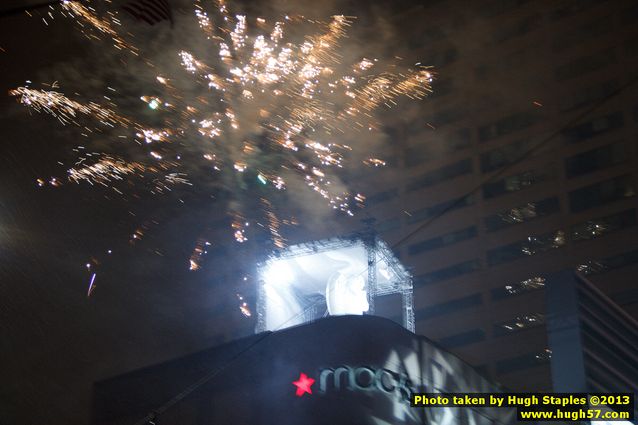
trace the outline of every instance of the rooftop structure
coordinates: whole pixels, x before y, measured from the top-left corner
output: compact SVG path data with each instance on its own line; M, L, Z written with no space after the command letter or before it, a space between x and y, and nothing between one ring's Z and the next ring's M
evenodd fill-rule
M310 322L326 316L375 314L375 304L380 297L399 296L401 301L401 324L413 333L415 329L412 295L412 277L396 258L386 243L370 233L364 237L335 238L294 245L281 251L277 251L258 267L259 283L257 305L257 321L256 332L280 330L292 326Z

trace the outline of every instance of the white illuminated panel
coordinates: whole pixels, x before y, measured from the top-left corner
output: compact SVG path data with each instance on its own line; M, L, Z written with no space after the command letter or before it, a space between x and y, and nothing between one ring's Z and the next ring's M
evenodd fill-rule
M334 239L307 244L292 246L270 258L258 268L260 283L258 302L258 324L257 331L278 330L305 323L324 317L333 315L361 315L369 313L370 307L368 300L368 249L362 240L350 240ZM374 248L375 295L396 294L409 289L411 295L411 277L392 255L386 245L380 242Z

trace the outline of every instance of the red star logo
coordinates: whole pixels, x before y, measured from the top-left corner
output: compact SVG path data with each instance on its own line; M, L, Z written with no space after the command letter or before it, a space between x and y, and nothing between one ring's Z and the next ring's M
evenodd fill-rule
M311 387L315 381L313 378L309 378L306 374L302 373L297 381L293 381L293 385L297 386L296 392L296 396L300 397L306 393L312 394Z

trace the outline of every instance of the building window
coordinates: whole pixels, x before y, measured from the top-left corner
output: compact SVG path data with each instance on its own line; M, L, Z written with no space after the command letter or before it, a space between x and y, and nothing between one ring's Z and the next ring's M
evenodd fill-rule
M601 0L571 0L557 3L555 8L551 13L551 20L558 20L570 17L601 3Z
M506 321L494 324L493 329L495 336L501 336L517 332L522 330L534 328L544 324L545 322L545 318L543 314L539 313L531 313L519 316L518 316Z
M577 224L571 227L570 235L572 239L576 241L589 240L629 227L636 225L636 209L629 209L616 214L595 218L582 223Z
M450 279L467 274L468 274L481 269L481 262L477 259L463 262L454 265L416 276L413 281L415 287L423 286L429 284Z
M479 328L460 333L443 338L438 341L443 346L447 348L453 348L467 345L485 340L485 330Z
M545 288L546 279L541 276L534 276L534 277L500 287L492 290L492 299L498 300L531 292Z
M544 365L550 361L551 357L551 351L547 348L539 352L532 352L519 356L513 357L496 362L496 370L498 374L505 374L528 369Z
M620 86L617 80L611 80L601 84L600 84L576 91L573 95L565 97L565 102L561 109L566 112L586 106L597 102L615 92Z
M624 123L622 112L616 112L611 114L597 118L570 128L563 131L562 134L569 143L577 143L616 129L622 127Z
M399 191L397 187L393 189L382 192L377 193L366 198L366 204L369 206L375 205L380 203L389 201L399 196Z
M401 227L401 220L399 217L395 217L390 219L384 220L380 222L375 226L377 231L380 233L388 232L394 230L395 230Z
M531 31L536 28L541 24L542 18L541 14L535 14L525 18L514 25L504 29L498 30L498 31L494 38L495 42L503 42L513 38L521 36Z
M624 199L635 196L635 191L633 183L629 175L625 175L597 183L569 192L569 201L571 212L580 212L592 208Z
M472 163L471 159L466 159L424 174L407 185L407 190L412 191L431 186L438 183L463 175L472 173Z
M529 236L527 239L493 249L489 250L487 254L488 264L492 266L513 261L525 257L530 256L550 250L559 248L565 245L565 233L561 230L551 232L538 236Z
M422 164L433 159L437 157L436 155L431 152L432 148L424 143L418 146L413 146L409 147L404 150L404 162L407 167L410 167Z
M624 42L624 52L626 56L637 56L638 54L638 37L635 37Z
M508 1L496 0L485 2L481 5L480 12L482 16L490 18L513 10L529 2L531 0L512 0Z
M529 151L533 144L530 140L520 140L501 147L497 148L481 154L480 158L481 172L485 173L493 171L506 165L519 161L523 154Z
M617 61L615 49L605 49L594 54L579 58L555 69L556 80L559 82L578 77L602 68L616 62Z
M468 128L461 128L461 129L452 134L446 135L443 142L444 153L450 153L458 151L466 148L471 145L471 130Z
M470 146L471 140L470 130L465 128L451 134L445 135L439 143L422 143L417 146L413 146L409 147L404 150L404 159L405 165L409 167L422 164L433 159L440 158L445 155L451 153L461 150Z
M634 288L614 294L611 297L614 301L620 305L624 306L633 304L638 302L638 288Z
M443 202L439 204L417 210L409 214L408 224L412 224L443 214L444 212L448 212L474 204L475 202L474 196L468 195L463 197Z
M423 241L409 246L407 252L411 255L415 255L422 252L440 248L460 242L473 238L477 236L477 229L475 225L467 228Z
M483 184L483 197L487 199L522 190L526 188L534 185L554 178L555 172L553 168L546 168L528 171L515 175L509 176L494 182Z
M529 221L541 217L556 213L560 211L560 205L558 197L553 197L529 203L491 215L484 219L485 225L489 232L493 232L512 225Z
M553 43L553 50L556 52L560 52L575 45L584 43L588 40L599 37L614 29L613 18L612 14L601 17L596 15L595 19L568 31L560 35Z
M583 152L579 154L565 159L565 168L567 177L569 178L586 174L618 164L626 160L628 155L626 147L624 143L614 143L587 151Z
M430 319L435 317L453 313L468 309L482 304L482 298L481 294L474 294L466 297L459 298L443 303L423 308L415 311L415 317L416 321Z
M622 23L626 25L633 25L638 18L638 5L634 4L627 9L622 10L618 13L621 18Z
M486 80L489 74L489 68L485 65L478 65L474 70L475 77L479 80Z
M599 260L590 260L577 266L576 270L586 275L591 275L598 274L632 265L638 263L638 250L633 250L617 255L612 256Z
M494 123L478 128L480 142L485 142L529 127L535 123L538 119L537 114L526 112L518 113L503 118Z
M456 106L445 110L434 113L427 121L436 127L440 127L460 120L465 117L466 113L461 107Z

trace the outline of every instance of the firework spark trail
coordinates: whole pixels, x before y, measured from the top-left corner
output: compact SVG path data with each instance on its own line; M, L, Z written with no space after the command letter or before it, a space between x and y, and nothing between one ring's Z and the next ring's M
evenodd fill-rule
M207 241L201 238L199 238L197 242L189 260L189 270L194 271L201 269L201 261L203 256L207 253L207 249L211 244Z
M38 112L44 112L55 117L63 124L73 123L79 125L77 119L79 114L89 116L103 124L112 127L116 125L127 127L132 124L130 120L118 114L107 106L91 102L86 104L70 99L63 94L55 91L37 90L26 87L19 87L9 91L9 94L20 98L21 103L30 107Z
M286 247L285 239L280 232L281 222L278 218L273 211L273 207L271 203L266 198L261 198L260 200L264 208L265 212L268 222L268 228L272 238L273 244L278 248L282 249Z
M90 280L89 285L87 292L87 298L91 296L92 293L95 288L95 285L96 273L92 273Z
M78 1L72 0L63 0L61 4L63 9L73 17L77 18L78 23L84 23L96 29L100 32L109 36L113 41L116 48L121 49L125 49L136 55L138 49L124 39L113 25L121 25L116 16L111 12L108 13L111 19L111 22L98 16L93 8L85 6ZM81 25L82 33L90 39L96 37L84 31L85 26Z
M68 171L68 177L70 181L77 183L81 181L86 181L91 184L95 183L107 186L108 183L114 180L123 180L126 175L137 173L143 174L146 168L141 164L133 162L129 162L106 155L93 164L89 165L72 168ZM79 165L84 162L83 158L77 165Z
M310 37L300 46L294 46L288 43L281 47L278 42L283 38L282 23L276 23L270 37L270 42L262 35L255 37L252 52L247 55L246 22L245 16L237 16L234 30L227 29L231 42L219 42L220 59L228 66L228 76L211 74L211 68L188 52L181 52L182 64L188 72L205 74L210 81L209 86L222 92L225 104L235 105L238 98L252 100L254 91L267 89L275 96L287 96L286 116L261 123L262 127L269 132L270 139L285 149L296 152L305 147L324 166L335 165L341 167L342 154L330 151L334 145L325 145L309 139L308 134L316 131L318 125L329 132L351 124L352 117L371 112L382 104L389 106L402 94L418 98L425 96L429 92L430 73L425 68L406 76L386 73L371 79L365 87L351 91L351 86L358 83L357 78L345 76L339 81L329 81L340 59L335 53L339 40L345 36L345 30L352 22L344 16L336 16L326 25L327 31L322 35ZM308 166L303 162L297 162L296 168L303 171L307 169L311 171L303 176L307 185L324 197L336 208L351 214L347 194L333 194L329 189L330 183L321 167ZM345 111L337 114L332 109L333 102L330 96L322 96L328 90L334 94L335 88L344 88L353 101ZM215 125L212 120L204 121L212 137L219 137L229 125L217 116ZM372 67L373 61L364 60L355 66L360 73ZM234 161L234 169L243 173L247 168L248 160ZM234 120L235 115L232 108L228 108L225 115L231 119L230 127L236 130L239 126ZM200 17L200 25L210 29L209 21L202 22ZM233 83L233 91L222 81ZM223 19L229 28L229 19L226 15ZM373 164L377 166L383 162L378 160Z
M139 93L138 99L148 107L146 114L117 107L115 100L106 105L73 100L58 92L20 87L10 92L34 110L51 114L64 124L76 122L81 114L110 127L118 126L129 131L125 139L136 143L121 143L120 156L105 154L88 164L79 161L67 176L69 180L109 185L133 176L142 177L151 174L151 193L164 193L177 184L191 184L193 170L203 166L210 171L209 179L231 189L235 207L231 208L233 234L238 242L246 242L251 216L241 212L242 194L238 187L246 187L245 178L252 175L261 184L281 191L291 187L292 180L301 182L327 200L332 208L352 215L351 195L340 189L336 176L356 151L352 146L336 143L336 139L350 132L372 131L378 128L373 112L383 107L393 107L401 97L421 99L430 92L431 72L423 66L397 74L377 59L344 60L340 46L353 22L351 17L334 16L327 22L287 16L269 26L264 18L258 18L255 30L245 15L233 15L224 0L218 0L210 11L202 0L194 0L194 15L208 53L166 49L182 67L182 74L173 75L152 63L143 51L133 46L116 13L107 11L103 18L87 3L67 0L62 3L64 12L81 24L83 34L92 39L101 39L100 34L113 41L117 49L131 54L156 74L150 86L156 94ZM272 211L272 202L264 198L261 202L275 245L284 244L279 221ZM287 35L298 25L313 28L314 33L296 37ZM383 160L366 155L362 162L370 166L384 166ZM180 90L186 80L193 89ZM191 268L198 267L196 259L191 258ZM364 196L357 193L355 201L360 203ZM182 153L190 156L182 161Z

